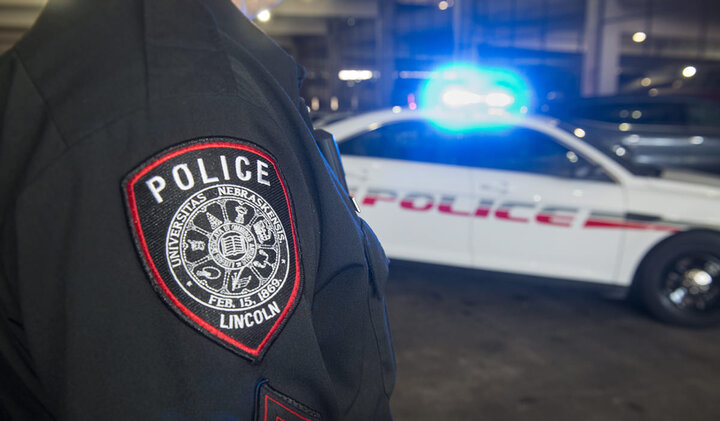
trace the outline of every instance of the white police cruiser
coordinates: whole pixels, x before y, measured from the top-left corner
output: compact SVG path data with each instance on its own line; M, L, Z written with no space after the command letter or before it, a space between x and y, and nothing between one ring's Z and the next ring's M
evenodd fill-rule
M666 321L689 325L702 325L720 321L720 178L676 172L640 174L580 139L586 134L547 118L491 115L470 116L457 113L441 116L438 111L412 111L396 108L341 120L323 128L336 136L350 187L366 219L376 231L389 256L393 258L596 283L628 288L632 286L653 314ZM439 124L444 118L483 121L466 131L450 124Z

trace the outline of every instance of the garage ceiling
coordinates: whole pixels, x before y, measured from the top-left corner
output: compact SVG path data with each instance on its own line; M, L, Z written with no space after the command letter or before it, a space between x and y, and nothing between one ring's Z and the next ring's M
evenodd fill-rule
M493 64L513 66L550 66L566 71L577 71L592 32L585 27L589 5L599 3L606 13L600 24L618 28L618 55L622 57L620 74L627 78L652 76L648 73L669 65L671 73L684 63L716 65L720 62L720 1L713 0L309 0L285 0L273 10L270 22L256 23L300 61L308 71L307 96L323 98L322 107L334 96L343 97L342 89L348 88L348 95L360 96L359 103L375 101L375 106L383 105L379 99L388 97L394 79L403 74L426 70L442 62L458 57ZM47 0L0 0L0 53L10 48L34 22ZM382 75L378 84L364 83L361 88L341 84L337 79L338 71L344 68L370 69ZM634 31L647 32L647 41L641 44L631 41ZM352 98L353 109L359 101ZM363 99L362 95L378 100ZM390 82L384 75L392 75Z
M378 13L377 2L362 0L287 0L273 10L273 19L269 24L260 24L271 36L281 36L326 35L328 31L327 19L351 17L362 19L367 18L374 19ZM33 23L48 0L0 0L0 52L5 51L11 47Z
M47 0L0 0L0 52L5 51L11 47L34 22L45 4Z

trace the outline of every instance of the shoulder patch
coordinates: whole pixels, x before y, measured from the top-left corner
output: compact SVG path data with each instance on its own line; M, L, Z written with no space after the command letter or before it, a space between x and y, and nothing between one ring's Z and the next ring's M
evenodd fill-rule
M188 324L225 347L252 360L260 359L295 307L301 292L302 278L293 212L287 187L272 156L251 143L229 138L209 138L189 142L162 152L141 165L125 178L123 185L130 225L138 252L155 290L169 307Z
M258 391L256 414L255 421L321 421L320 415L312 409L283 394L270 387L266 381L259 386Z

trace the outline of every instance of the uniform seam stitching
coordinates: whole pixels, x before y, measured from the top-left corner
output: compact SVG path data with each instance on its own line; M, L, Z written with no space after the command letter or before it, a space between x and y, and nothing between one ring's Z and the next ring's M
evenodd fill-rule
M43 94L35 80L31 76L26 66L16 49L13 49L11 54L17 59L19 65L33 87L36 93L42 102L44 108L48 114L48 118L57 133L58 133L60 140L65 148L69 148L69 144L56 121L54 113L52 108Z
M49 169L60 162L66 154L82 144L98 132L104 129L127 119L130 115L149 108L151 104L165 100L175 98L191 98L195 97L214 98L234 98L248 104L253 107L264 110L252 102L236 93L234 94L202 94L180 95L173 95L154 98L144 105L132 108L121 114L113 118L108 120L90 131L82 135L72 142L65 143L65 148L56 156L54 161L38 170L36 175L25 184L25 188L29 187L43 177L44 173ZM273 117L267 116L277 127L277 122ZM178 142L184 141L188 139L179 139Z

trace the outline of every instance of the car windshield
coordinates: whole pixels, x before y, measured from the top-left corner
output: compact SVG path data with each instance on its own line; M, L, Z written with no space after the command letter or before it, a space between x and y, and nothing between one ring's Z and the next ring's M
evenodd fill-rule
M623 146L611 141L607 141L599 130L595 130L587 128L579 128L575 125L563 122L556 122L556 126L588 143L604 154L612 159L633 174L637 176L658 177L662 174L662 169L658 167L650 165L639 165L632 162L630 154ZM582 131L582 137L577 136L578 131Z

